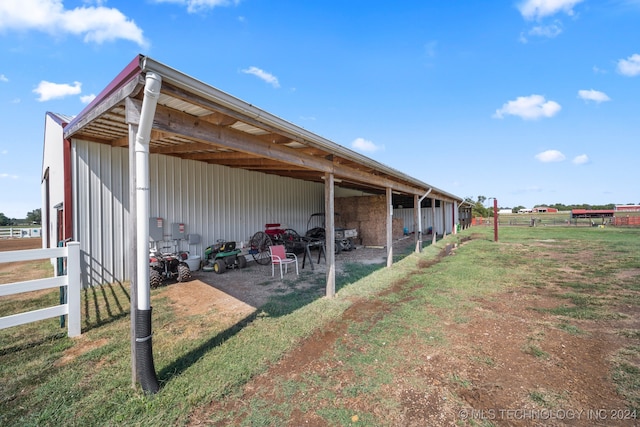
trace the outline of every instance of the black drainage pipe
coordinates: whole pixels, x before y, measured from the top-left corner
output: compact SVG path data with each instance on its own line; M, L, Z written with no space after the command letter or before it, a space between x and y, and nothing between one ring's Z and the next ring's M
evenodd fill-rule
M146 393L154 394L159 391L159 386L154 365L152 346L151 319L151 308L147 310L136 309L136 366L140 384Z

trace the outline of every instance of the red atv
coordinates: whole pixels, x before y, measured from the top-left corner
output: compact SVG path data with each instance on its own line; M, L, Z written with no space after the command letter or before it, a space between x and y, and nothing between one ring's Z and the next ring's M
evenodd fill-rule
M183 282L191 280L191 272L188 265L184 260L188 259L188 252L168 253L152 252L150 255L150 263L149 282L152 289L159 287L165 280L174 279L178 282Z

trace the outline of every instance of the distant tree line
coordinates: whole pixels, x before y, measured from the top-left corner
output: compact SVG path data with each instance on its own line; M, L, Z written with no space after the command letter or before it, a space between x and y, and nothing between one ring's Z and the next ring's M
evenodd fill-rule
M615 208L616 204L595 205L585 204L579 204L567 205L560 203L555 203L553 204L537 204L532 207L519 206L504 208L499 206L499 209L511 209L513 213L517 213L521 209L544 207L554 208L560 211L569 211L575 209L602 210L611 210ZM492 200L484 196L478 196L475 201L470 197L465 198L466 201L473 205L472 212L473 216L484 217L493 217L493 204L489 203L490 207L484 205ZM626 203L632 205L635 203Z
M9 226L41 224L41 209L36 209L27 213L26 218L22 219L8 218L4 213L0 213L0 226Z

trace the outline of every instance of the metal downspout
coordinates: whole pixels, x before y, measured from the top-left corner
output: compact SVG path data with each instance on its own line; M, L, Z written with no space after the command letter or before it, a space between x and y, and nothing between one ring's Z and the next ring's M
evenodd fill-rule
M137 370L141 385L144 391L150 393L155 393L159 390L159 386L153 361L150 294L149 275L149 236L150 194L149 161L149 147L150 135L162 81L161 75L151 72L147 73L138 129L135 141L135 156L136 172L135 181L136 203L136 234L137 246L136 250L137 280L136 335L136 358Z

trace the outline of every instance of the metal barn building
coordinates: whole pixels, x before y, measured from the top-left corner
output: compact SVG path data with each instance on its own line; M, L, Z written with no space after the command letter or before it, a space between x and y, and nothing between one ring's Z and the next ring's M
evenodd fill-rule
M204 247L221 239L245 242L268 223L279 223L304 233L308 217L315 212L333 213L335 199L344 197L383 196L388 208L386 218L379 218L386 226L386 247L392 247L391 223L394 215L421 240L419 231L431 228L438 234L455 233L461 198L406 175L295 125L152 59L141 55L135 57L89 105L74 118L47 112L42 169L43 245L50 248L70 239L80 242L83 286L129 280L136 268L147 268L135 247L148 251L144 227L151 218L163 218L166 234L173 223L185 224L187 234L201 236L201 244L189 245L188 241L181 242L182 248L200 255ZM328 283L334 280L335 270L328 268ZM137 179L142 170L148 171L141 182ZM327 264L335 262L333 256L327 256Z

